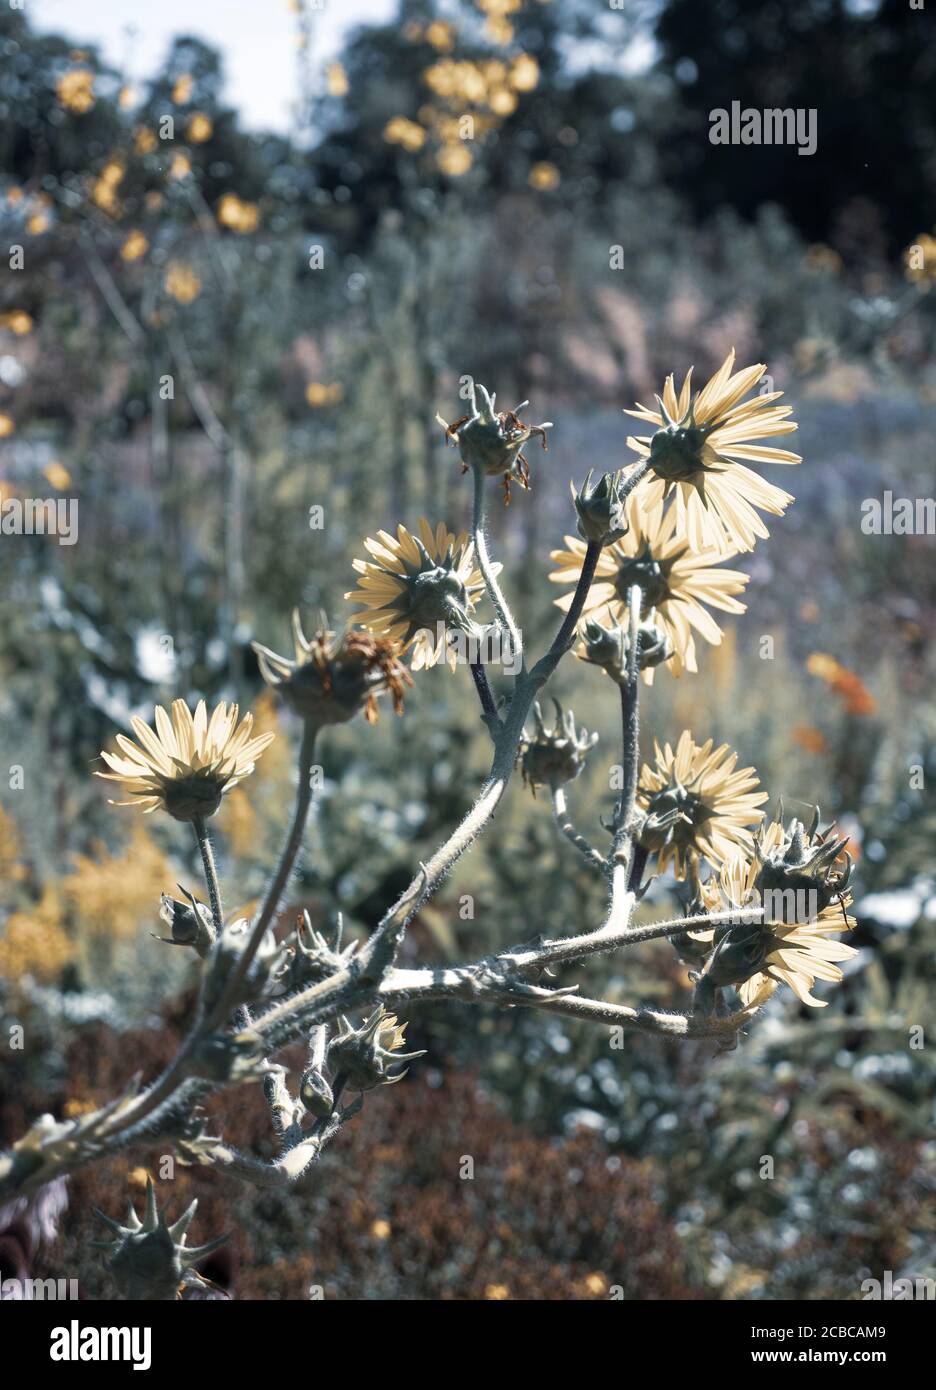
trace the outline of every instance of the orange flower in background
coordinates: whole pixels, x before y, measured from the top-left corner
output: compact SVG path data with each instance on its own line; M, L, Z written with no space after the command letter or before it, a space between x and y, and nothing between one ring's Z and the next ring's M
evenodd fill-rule
M828 742L823 734L818 729L808 725L798 725L792 731L793 741L806 752L817 755L821 755L828 751Z
M869 716L877 713L877 702L858 675L842 665L829 654L818 652L810 654L806 664L807 672L825 681L831 691L841 698L846 714L861 717Z

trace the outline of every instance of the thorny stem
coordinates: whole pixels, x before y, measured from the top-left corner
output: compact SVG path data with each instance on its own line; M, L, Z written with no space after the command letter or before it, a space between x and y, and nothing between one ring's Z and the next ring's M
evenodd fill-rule
M213 924L216 936L220 935L223 929L223 915L220 885L213 850L204 818L200 816L193 821L193 825L200 850L210 901Z

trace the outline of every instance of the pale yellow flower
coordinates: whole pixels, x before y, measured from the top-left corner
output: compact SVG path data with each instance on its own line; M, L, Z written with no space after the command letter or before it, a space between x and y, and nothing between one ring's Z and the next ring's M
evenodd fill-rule
M473 544L464 532L456 536L442 522L434 529L424 517L419 519L417 536L399 524L396 538L384 530L363 542L372 559L352 561L359 578L358 588L345 594L346 599L364 605L366 612L356 615L356 620L378 635L398 641L404 649L411 649L411 667L415 672L447 658L453 669L458 656L446 640L446 631L452 628L468 631L473 627L471 615L484 588L483 577L475 564Z
M672 862L676 878L684 878L690 867L696 868L701 858L717 866L740 851L751 852L754 839L748 827L760 823L764 813L758 809L769 797L760 790L756 771L750 767L736 770L737 756L726 743L713 750L713 739L697 746L690 732L683 731L674 750L668 742L662 748L655 742L655 766L643 765L638 787L638 801L646 817L640 833L640 844L658 856L658 871L662 873Z
M626 443L640 455L651 459L650 478L641 484L648 503L673 496L679 532L686 536L693 550L751 551L757 540L769 534L758 510L780 516L794 497L766 481L738 460L760 463L799 464L802 457L787 450L760 444L759 439L794 432L798 425L788 418L793 407L773 405L783 393L776 390L744 399L764 375L765 364L756 364L734 373L734 349L700 392L691 392L691 368L677 394L672 374L667 378L657 412L641 405L625 412L657 427L654 436L629 437Z
M113 804L138 806L147 814L161 807L178 820L193 820L213 814L220 806L222 795L253 771L256 759L275 737L271 732L251 739L253 716L248 713L238 726L238 705L218 704L209 721L204 700L198 703L194 717L183 699L172 702L171 719L163 707L155 708L155 732L138 716L130 720L140 744L120 734L116 737L122 756L102 751L101 756L111 771L94 775L119 782L131 799Z
M647 508L640 487L632 492L626 503L627 533L617 541L603 548L581 616L626 628L628 624L628 592L633 585L640 585L643 595L642 617L647 619L652 611L672 653L666 664L674 675L697 671L694 631L714 646L720 644L724 633L704 605L732 613L743 613L746 606L734 597L747 586L749 575L719 566L728 556L712 549L695 554L677 528L675 508L664 509L662 498ZM572 586L556 603L566 613L570 607L586 551L586 542L568 534L565 539L567 549L550 552L558 567L548 575L551 581ZM646 683L653 683L653 667L642 672Z

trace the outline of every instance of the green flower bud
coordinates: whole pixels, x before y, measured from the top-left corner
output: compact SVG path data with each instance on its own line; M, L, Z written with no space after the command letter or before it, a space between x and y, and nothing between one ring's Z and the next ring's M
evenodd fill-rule
M620 498L620 472L603 474L597 484L591 486L592 470L589 471L581 488L577 494L572 484L572 494L578 517L578 531L583 540L603 545L610 544L622 537L628 529L625 513L625 501Z

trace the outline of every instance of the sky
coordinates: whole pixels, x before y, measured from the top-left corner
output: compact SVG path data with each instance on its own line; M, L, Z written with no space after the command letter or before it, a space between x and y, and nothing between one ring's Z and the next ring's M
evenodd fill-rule
M136 82L150 75L159 65L174 36L188 33L206 41L222 52L227 82L225 97L240 113L244 127L288 131L298 93L296 34L296 19L285 0L27 0L27 11L36 29L58 32L80 44L98 44L103 58ZM321 0L321 8L314 11L315 32L312 62L319 67L338 52L344 34L359 23L387 21L396 11L396 0Z

